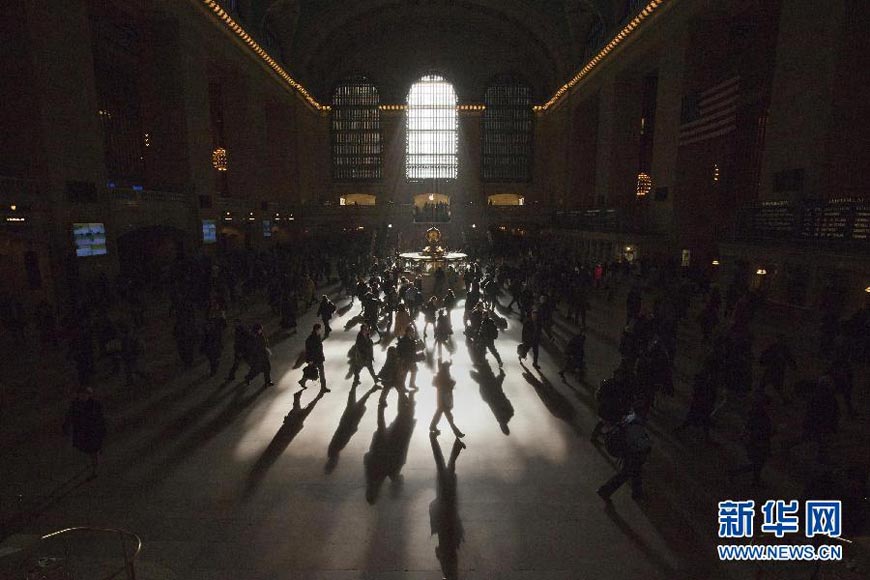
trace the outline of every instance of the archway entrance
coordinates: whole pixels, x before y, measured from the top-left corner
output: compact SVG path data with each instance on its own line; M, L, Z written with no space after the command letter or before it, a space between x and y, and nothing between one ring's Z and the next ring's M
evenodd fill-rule
M345 194L340 197L339 202L341 206L349 206L360 205L371 206L376 205L376 196L372 194L356 193L351 194Z
M488 195L488 205L493 206L521 206L525 205L525 199L522 195L510 193L504 193L500 194Z

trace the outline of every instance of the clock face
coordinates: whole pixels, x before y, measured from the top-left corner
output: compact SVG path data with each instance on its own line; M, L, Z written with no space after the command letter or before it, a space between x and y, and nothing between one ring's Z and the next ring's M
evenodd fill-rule
M440 241L441 237L441 232L436 228L430 228L426 233L426 239L430 244L434 244Z

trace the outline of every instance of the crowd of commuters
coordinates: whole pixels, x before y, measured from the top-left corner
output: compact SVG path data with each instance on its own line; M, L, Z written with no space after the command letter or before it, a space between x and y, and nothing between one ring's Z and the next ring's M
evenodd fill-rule
M348 357L353 390L366 375L374 385L362 400L351 397L354 410L378 389L381 416L391 390L398 392L400 411L413 414L419 362L425 358L430 329L438 359L433 381L436 410L428 429L434 438L444 417L457 441L448 473L466 441L453 416L454 390L465 388L452 376L450 354L456 347L450 311L462 307L462 334L474 361L493 357L503 381L504 351L500 336L511 318L521 324L521 342L515 347L521 364L540 369L542 351L562 351L555 363L566 384L570 373L582 378L587 364L585 348L589 312L593 303L624 323L616 348L619 363L593 393L599 420L589 438L617 460L617 473L597 490L606 502L627 481L635 499L644 500L643 469L652 454L654 439L647 427L657 410L657 400L675 395L675 361L685 347L697 363L689 381L690 395L675 433L686 436L696 429L704 442L712 436L742 444L746 459L727 468L728 478L750 473L752 484L761 485L778 436L783 457L799 446L812 446L820 465L831 465L831 452L844 421L860 417L852 400L856 367L864 367L870 355L870 310L866 306L850 316L822 314L818 358L823 365L815 377L783 333L760 341L752 332L754 319L765 314L763 297L739 275L722 288L706 273L665 262L588 263L570 249L538 241L511 253L481 252L463 269L434 273L434 287L424 291L422 272L407 272L392 256L372 257L363 244L326 244L321 241L260 253L245 252L216 259L179 259L168 271L169 312L156 312L132 285L98 280L85 299L75 302L47 339L65 344L78 375L79 392L65 423L77 447L89 455L94 474L105 431L102 410L91 391L98 364L106 360L105 373L121 373L127 386L148 378L139 358L148 350L140 333L147 319L171 316L179 363L190 368L203 355L213 377L229 359L228 381L233 381L242 365L247 366L246 384L261 376L265 387L272 386L270 343L262 322L245 322L237 315L228 320L228 311L239 313L264 295L278 325L286 332L295 331L300 315L313 310L318 322L305 332L299 383L303 390L309 381L320 381L320 397L328 393L324 345L334 331L331 325L341 303L352 309L345 330L357 333ZM867 481L867 466L859 462L825 470L847 497L860 504ZM772 428L795 407L798 398L803 420L780 434ZM514 408L502 412L489 400L504 432ZM373 345L388 339L382 362ZM225 357L224 341L230 327L232 354ZM504 395L486 393L504 410ZM740 417L741 429L735 429L724 417ZM698 341L680 339L681 332L697 333ZM387 476L398 476L401 466L392 465ZM625 295L624 310L616 301L616 295ZM330 461L337 461L337 451L330 445ZM388 438L395 432L386 427L381 436Z

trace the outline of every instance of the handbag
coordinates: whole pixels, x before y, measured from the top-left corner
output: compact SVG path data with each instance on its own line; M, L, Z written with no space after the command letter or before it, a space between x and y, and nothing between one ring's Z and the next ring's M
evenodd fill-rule
M318 369L316 365L309 363L303 370L303 378L310 380L314 380L318 378Z
M522 359L525 359L530 349L530 347L524 343L521 343L517 345L517 352L518 356Z

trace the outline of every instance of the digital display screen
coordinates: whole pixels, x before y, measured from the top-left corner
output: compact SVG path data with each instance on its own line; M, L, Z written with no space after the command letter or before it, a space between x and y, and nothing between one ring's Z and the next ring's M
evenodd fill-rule
M262 220L263 230L263 234L264 238L270 238L272 235L272 220Z
M207 244L216 243L217 239L217 229L216 220L202 220L202 229L203 243Z
M73 234L77 257L86 257L103 255L107 254L105 225L102 223L73 223Z

